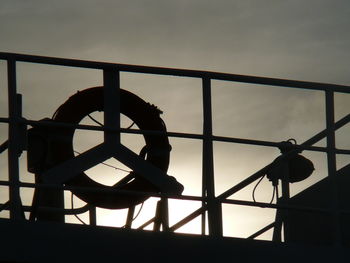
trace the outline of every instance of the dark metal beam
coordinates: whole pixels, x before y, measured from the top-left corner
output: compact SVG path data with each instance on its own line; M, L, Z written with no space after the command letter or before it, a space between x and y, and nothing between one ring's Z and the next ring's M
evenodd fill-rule
M89 150L77 156L72 159L68 160L61 164L48 170L43 173L42 177L45 183L56 184L61 184L73 178L77 174L86 170L102 162L111 157L113 154L108 147L104 144L100 144Z
M104 125L108 127L117 131L118 132L104 131L104 142L110 144L114 145L120 143L120 94L119 71L111 70L103 70L104 96Z
M132 134L161 135L165 134L169 137L181 138L196 139L201 140L205 137L200 134L169 132L163 133L165 132L151 130L129 129L120 128L119 130L107 126L101 127L103 126L87 125L56 122L30 120L22 119L18 121L24 124L31 125L53 127L61 127L79 129L83 130L106 131L118 133L117 132ZM276 147L280 147L280 142L275 142L259 140L241 138L218 136L213 135L212 138L213 141L222 142L226 142L244 144L254 145L259 146ZM327 148L325 147L307 145L301 144L303 145L294 145L295 149L302 150L316 151L323 152L327 152ZM337 121L335 127L337 130L347 124L350 120L350 114ZM350 150L344 149L335 149L335 154L350 154ZM318 134L323 139L326 135L326 129ZM8 123L9 122L8 118L0 118L0 122ZM318 136L316 142L320 140Z
M274 226L275 228L275 222L271 223L258 231L246 238L249 239L253 239L259 236L269 230L273 228Z
M202 162L202 196L208 198L207 204L208 206L208 227L210 235L218 236L222 236L222 214L221 203L215 201L215 195L214 167L213 152L212 129L212 119L211 96L211 80L207 78L202 79L203 107L203 133L204 139L203 139ZM206 222L205 221L205 213L203 213L202 219L202 223ZM206 231L205 230L205 224L202 228L202 232Z
M114 157L128 167L157 187L161 192L168 193L177 194L181 194L183 187L181 184L171 179L171 177L166 175L162 170L143 159L138 155L123 145L120 145L115 148L113 148L114 152Z
M335 245L340 245L342 241L341 240L341 234L340 223L338 187L336 179L336 159L335 150L336 146L335 142L334 107L334 92L330 91L325 91L326 117L326 126L327 134L326 139L328 152L327 153L327 158L328 176L330 177L331 185L331 194L332 192L331 201L333 213L332 212L333 225L332 223L333 229L332 233L333 235L333 240Z
M8 140L5 141L5 142L0 145L0 154L6 150L7 148L8 150Z
M12 59L16 61L64 66L75 67L99 69L114 69L126 72L130 72L150 74L167 75L198 78L205 78L246 83L294 88L298 88L314 90L326 90L346 93L350 93L350 86L342 85L337 85L325 83L310 82L293 80L263 77L245 75L221 73L217 72L203 71L184 69L157 67L111 63L90 61L73 59L68 59L53 57L38 56L12 53L0 52L0 59Z
M7 60L8 90L8 108L10 122L9 123L8 146L8 166L9 182L11 183L9 192L10 210L10 218L16 220L23 219L23 214L21 206L20 192L19 185L20 181L19 176L19 158L21 151L20 147L21 137L20 129L20 125L18 121L21 117L20 103L18 99L16 79L16 61L12 59Z

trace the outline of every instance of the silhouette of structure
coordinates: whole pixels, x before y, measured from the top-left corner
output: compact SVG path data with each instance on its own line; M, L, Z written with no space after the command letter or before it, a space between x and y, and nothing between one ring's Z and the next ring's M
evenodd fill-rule
M137 168L112 187L108 187L91 179L83 172L73 172L70 179L60 182L68 186L95 188L107 191L101 193L91 192L75 189L71 192L89 204L98 207L112 209L118 209L134 207L144 201L153 193L159 193L162 189L155 183L150 183L144 171L137 173ZM50 175L50 169L74 159L73 138L75 129L71 127L43 127L38 125L28 131L28 170L36 175L37 183L45 182ZM165 124L159 116L161 112L155 106L145 102L134 94L124 90L120 90L120 112L135 122L140 129L144 130L160 132L158 135L144 134L146 144L140 152L140 157L153 165L161 172L166 173L168 168L171 147L166 132ZM53 119L45 120L54 123L65 123L78 125L80 121L91 113L104 110L104 87L95 87L78 92L57 109ZM64 196L62 190L44 189L36 189L31 214L32 219L64 222L64 213L59 213L52 211L36 211L42 207L54 207L63 209ZM173 178L165 176L162 180L169 185L169 190L164 193L181 194L184 187ZM107 149L98 149L100 155L105 156L109 154L113 157L114 153ZM115 152L115 141L108 138L101 148L111 144ZM122 191L131 191L144 193L131 195L123 194ZM120 190L111 192L107 190ZM89 165L85 160L84 165Z
M119 260L135 261L148 259L158 261L203 260L223 261L230 258L247 262L256 262L267 256L271 262L326 261L346 262L350 259L349 203L347 187L350 183L350 163L340 170L336 170L335 153L350 154L350 150L340 150L335 148L335 131L350 122L350 114L338 121L334 122L334 92L350 93L350 87L338 85L188 70L151 67L97 62L6 53L0 53L0 60L7 60L9 115L0 118L0 122L9 123L9 138L0 147L0 153L8 152L8 180L1 181L0 184L9 188L9 201L0 205L0 211L9 209L9 218L0 218L1 247L0 262L89 262ZM221 80L324 91L326 104L326 129L299 145L290 140L285 142L273 142L214 136L212 130L211 101L211 80ZM159 109L120 87L119 72L129 72L189 77L202 79L203 103L203 134L169 133L161 118ZM16 84L16 62L25 62L103 70L103 86L86 89L72 96L58 108L52 119L29 120L22 117L21 95L17 93ZM271 163L218 196L214 194L213 141L259 145L279 148L282 154ZM182 196L183 187L175 178L167 175L170 153L169 136L198 139L203 141L202 160L202 196ZM223 236L222 204L268 207L276 209L276 221L244 239ZM281 194L275 204L228 199L231 195L251 184L266 174L277 190L280 183ZM84 171L111 157L115 158L133 170L113 187L101 185L86 176ZM290 198L289 183L300 181L310 176L313 170L313 163L300 154L305 149L327 153L328 177L294 196ZM77 129L98 130L104 133L103 143L75 157L72 142L73 133ZM110 209L129 208L126 224L123 229L96 226L96 206ZM168 213L168 198L202 201L202 206L175 224L169 226ZM154 217L136 229L132 228L135 206L151 196L159 198ZM120 135L123 131L143 134L146 144L138 155L120 143ZM18 159L23 151L27 151L28 171L35 174L35 184L24 183L19 180L19 168ZM194 235L173 233L179 228L199 216L202 216L202 235ZM104 125L100 127L78 124L83 118L94 111L104 111ZM63 191L70 191L86 202L86 206L74 209L65 209ZM81 213L89 211L90 225L66 224L64 215ZM20 188L35 188L32 206L22 206ZM127 116L137 124L140 130L128 130L120 127L120 113ZM274 231L272 241L253 240L270 229ZM312 146L324 138L328 141L326 147ZM153 231L141 230L153 223ZM29 218L25 217L24 212L30 212Z

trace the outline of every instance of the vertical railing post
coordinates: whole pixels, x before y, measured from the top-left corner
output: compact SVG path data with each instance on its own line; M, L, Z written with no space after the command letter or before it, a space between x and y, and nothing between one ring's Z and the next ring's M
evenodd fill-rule
M135 206L132 206L128 208L127 219L126 218L126 223L124 227L127 229L130 229L132 225L133 220L134 218Z
M120 129L120 71L113 69L104 69L103 72L104 94L104 124L106 127L118 130ZM104 139L107 144L112 146L120 143L120 132L116 132L104 131Z
M283 163L283 174L281 183L282 193L281 202L284 206L289 204L290 195L289 181L289 164L290 163L285 160ZM289 209L284 209L282 212L284 242L286 242L290 241L290 233L289 220L289 216L290 212Z
M275 242L282 242L282 224L283 226L283 232L284 242L290 241L289 213L289 209L285 208L278 208L276 211L274 229L272 240ZM279 165L281 173L280 178L281 183L281 187L282 193L280 198L278 195L278 190L277 193L277 200L276 204L279 205L285 206L289 205L290 194L289 179L289 159L282 161ZM278 187L278 179L276 187Z
M336 175L336 169L335 140L334 117L334 91L325 91L326 101L325 99L326 105L326 121L327 135L326 139L327 143L327 157L328 175L330 178L331 186L330 184L332 195L332 218L333 218L332 222L332 226L333 240L335 245L339 245L341 242L341 236L340 221L339 210L338 185Z
M161 225L163 229L161 229L165 232L169 231L169 224L168 205L168 200L166 197L162 197L157 203L155 219L153 229L155 231L160 231Z
M168 198L164 197L161 198L162 206L162 221L163 231L168 232L169 230L169 211Z
M215 198L214 166L213 153L212 128L212 118L211 95L211 82L210 78L202 78L203 100L203 137L204 135L203 143L202 166L202 194L203 198L207 198L208 210L208 223L209 235L218 236L222 236L222 213L221 204ZM205 218L202 217L202 223L205 222Z
M96 212L96 208L95 206L91 206L89 209L89 224L93 226L96 226L97 224Z
M10 186L9 188L10 210L10 219L18 220L23 218L23 212L21 206L20 192L19 185L20 181L19 176L19 161L18 159L21 152L21 147L20 142L23 142L23 140L20 136L20 125L19 121L21 116L21 112L16 89L16 61L12 59L7 59L8 81L8 104L9 124L8 147L8 170Z

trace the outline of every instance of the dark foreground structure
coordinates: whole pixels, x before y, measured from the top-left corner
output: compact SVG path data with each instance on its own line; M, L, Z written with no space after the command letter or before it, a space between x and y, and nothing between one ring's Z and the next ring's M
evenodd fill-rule
M281 262L350 262L350 196L348 191L350 184L350 163L338 170L336 166L336 154L350 154L349 149L337 149L335 143L336 131L350 122L350 114L335 122L334 117L334 93L350 93L349 86L189 70L163 68L107 63L6 53L0 53L0 59L7 62L8 102L8 116L0 117L0 122L8 124L8 139L0 145L1 157L7 152L8 178L0 181L1 187L9 193L8 199L0 204L0 212L7 210L9 216L0 219L0 262L115 262L123 260L130 262L146 261L153 262L206 261ZM276 142L226 137L213 135L211 89L211 80L217 80L323 91L325 99L326 128L301 144L291 140ZM203 134L168 132L158 108L120 87L120 74L124 72L197 78L202 80L203 124ZM22 114L22 96L18 93L16 65L23 62L27 63L95 69L103 72L103 85L83 90L73 95L59 107L53 117L39 120L25 119ZM281 155L269 164L219 195L215 194L213 142L236 143L280 148ZM202 140L202 196L182 196L184 186L177 179L167 174L171 148L168 137ZM275 221L246 238L224 237L222 206L230 204L275 209ZM89 178L84 171L112 157L130 168L131 172L113 186L105 186ZM302 155L303 150L325 152L328 176L294 196L290 195L290 183L302 181L309 177L314 171L313 163ZM229 198L235 193L260 179L266 175L271 182L277 198L275 203L254 202ZM78 155L73 148L73 136L76 129L103 131L104 142ZM96 224L96 207L110 209L128 209L125 226L121 228L103 227ZM202 206L174 224L169 224L168 199L200 201ZM158 199L154 217L136 228L132 225L135 217L135 207L150 197ZM121 143L121 133L142 134L146 144L137 155ZM201 216L201 234L195 235L175 233L177 229ZM19 159L26 151L27 171L35 175L35 181L31 183L21 181ZM77 196L87 204L78 208L66 208L64 198L65 191ZM79 124L81 120L95 111L104 111L103 123L94 120L99 126ZM89 213L89 225L69 224L65 222L65 216L82 214ZM21 189L32 188L34 192L31 205L23 205ZM140 129L120 128L121 113L131 119ZM268 241L254 240L268 230L273 230L272 240ZM315 146L321 139L326 139L326 147ZM152 225L154 230L143 230Z
M252 262L309 262L349 262L350 254L348 249L341 247L305 245L297 244L274 243L268 241L250 240L231 238L201 236L167 233L162 232L158 233L133 230L124 230L112 228L50 223L9 222L8 220L2 220L0 226L2 241L1 262L117 262L121 261L134 262L142 261L147 262L197 262L201 261L208 262L233 262L237 261Z

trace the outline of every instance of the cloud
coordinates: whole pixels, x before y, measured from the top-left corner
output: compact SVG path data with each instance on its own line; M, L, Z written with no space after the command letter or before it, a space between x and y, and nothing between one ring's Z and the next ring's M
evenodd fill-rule
M350 4L345 1L269 1L163 1L152 0L148 1L63 1L48 4L44 1L20 1L2 2L1 25L0 33L3 37L1 47L3 51L26 52L49 55L96 59L128 63L197 68L221 71L284 77L295 78L328 80L320 71L313 73L315 66L322 67L322 71L332 69L329 64L337 65L330 75L337 73L345 78L345 72L339 64L344 64L348 59L347 47L349 43L348 25ZM332 81L337 80L329 77Z

